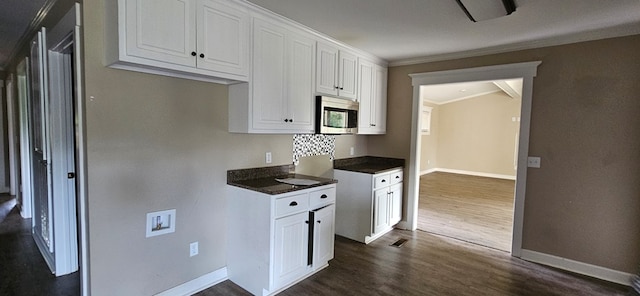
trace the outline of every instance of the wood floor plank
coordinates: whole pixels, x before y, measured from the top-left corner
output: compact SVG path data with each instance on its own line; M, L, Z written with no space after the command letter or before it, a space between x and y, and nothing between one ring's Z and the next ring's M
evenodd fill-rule
M515 181L491 178L439 172L421 175L418 220L418 229L437 234L458 239L509 252L511 248Z
M395 230L368 245L363 244L338 236L336 237L335 258L329 262L330 266L279 294L288 296L301 295L521 295L625 295L629 291L627 287L561 271L511 257L508 253L420 231ZM250 295L229 280L196 294L201 296L212 295ZM398 248L389 245L401 238L409 239L402 247Z

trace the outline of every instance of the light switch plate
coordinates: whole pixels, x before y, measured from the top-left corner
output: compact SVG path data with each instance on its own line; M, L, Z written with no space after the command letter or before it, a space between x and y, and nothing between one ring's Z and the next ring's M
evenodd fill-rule
M265 162L268 164L272 163L272 156L271 152L266 152L265 157Z

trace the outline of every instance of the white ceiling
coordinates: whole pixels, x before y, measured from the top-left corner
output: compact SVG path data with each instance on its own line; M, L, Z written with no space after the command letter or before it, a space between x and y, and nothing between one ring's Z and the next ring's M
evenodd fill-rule
M421 86L422 99L427 102L439 105L465 100L492 93L503 92L515 99L520 99L522 90L522 79L512 79L514 80L498 81L486 81L474 82L454 83L434 85L429 85Z
M395 64L446 59L582 41L617 36L640 34L640 0L516 0L517 10L508 16L475 23L471 22L454 0L254 0L247 0L315 29L336 39L385 59Z
M640 34L640 0L516 0L517 11L508 16L476 23L470 21L454 0L242 0L251 2L306 25L341 41L390 61L392 65L447 59L485 54L619 36ZM44 6L56 0L0 0L0 72L14 52L16 45L34 18L43 17L37 13Z

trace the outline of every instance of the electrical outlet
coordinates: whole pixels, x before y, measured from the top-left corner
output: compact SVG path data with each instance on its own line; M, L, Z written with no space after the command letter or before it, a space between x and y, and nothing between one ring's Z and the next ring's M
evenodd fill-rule
M271 152L266 152L265 156L265 160L267 164L273 163L272 162L272 156Z
M199 248L197 240L196 242L194 242L190 243L190 257L192 257L199 254Z
M529 156L527 162L527 166L531 168L540 168L541 160L541 159L542 158L538 157Z
M350 155L353 156L355 152L354 149L354 147L350 147Z

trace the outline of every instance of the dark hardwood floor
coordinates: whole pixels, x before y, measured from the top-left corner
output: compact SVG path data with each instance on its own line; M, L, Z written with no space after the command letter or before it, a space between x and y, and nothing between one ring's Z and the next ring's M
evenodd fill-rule
M420 183L418 222L418 229L437 234L509 252L511 248L515 181L508 180L439 172L435 172L421 176Z
M64 296L75 296L80 294L79 277L77 272L66 276L56 277L51 273L31 236L31 219L23 219L20 215L13 197L0 197L0 295L23 296L47 295Z
M329 267L282 292L278 295L525 295L628 295L630 289L627 287L557 270L511 257L508 253L421 231L414 232L395 230L368 245L363 244L338 236L335 245L335 258L329 262ZM230 281L226 281L196 294L200 296L215 295L251 295ZM409 239L400 249L389 245L401 238Z

